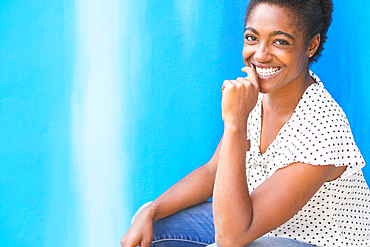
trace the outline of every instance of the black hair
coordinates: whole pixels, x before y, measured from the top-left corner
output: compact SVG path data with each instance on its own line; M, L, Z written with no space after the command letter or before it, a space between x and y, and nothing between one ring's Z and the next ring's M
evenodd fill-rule
M333 4L332 0L250 0L247 9L245 20L245 25L249 17L254 8L258 5L262 3L270 5L275 5L280 7L285 8L292 13L295 18L294 21L297 29L303 29L305 37L305 41L307 49L311 40L319 33L321 38L320 44L315 54L309 59L309 63L316 62L321 55L324 48L323 46L327 38L327 32L332 20Z

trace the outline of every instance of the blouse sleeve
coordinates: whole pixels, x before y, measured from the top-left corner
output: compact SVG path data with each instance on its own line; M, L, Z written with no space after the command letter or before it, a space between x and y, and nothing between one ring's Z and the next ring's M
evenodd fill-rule
M296 116L287 122L284 130L279 139L279 144L275 150L276 158L276 165L280 168L295 162L300 162L318 166L323 165L348 166L342 177L346 177L363 168L365 164L364 160L355 142L346 116L341 108L324 88L318 84L305 94L294 112Z

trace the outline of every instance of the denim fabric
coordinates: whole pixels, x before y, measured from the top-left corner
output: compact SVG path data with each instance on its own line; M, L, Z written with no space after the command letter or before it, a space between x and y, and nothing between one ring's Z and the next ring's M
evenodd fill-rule
M214 228L212 212L212 202L206 202L201 204L194 206L167 217L154 222L154 235L152 243L153 247L201 247L207 246L215 242L214 239Z
M151 247L217 247L214 239L215 238L212 209L212 202L205 202L181 211L165 218L155 221L153 225L154 227L154 235ZM313 247L311 245L287 238L273 237L262 237L247 246L250 247L296 247ZM139 212L150 203L147 203L141 207L135 215L133 219L134 220Z

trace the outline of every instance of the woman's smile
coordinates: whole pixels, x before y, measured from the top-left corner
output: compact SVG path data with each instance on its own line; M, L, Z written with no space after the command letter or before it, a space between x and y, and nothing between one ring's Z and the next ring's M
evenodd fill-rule
M269 67L263 66L265 67L258 66L253 64L254 68L255 68L259 78L262 79L269 79L278 75L281 71L282 67L278 66L273 66Z

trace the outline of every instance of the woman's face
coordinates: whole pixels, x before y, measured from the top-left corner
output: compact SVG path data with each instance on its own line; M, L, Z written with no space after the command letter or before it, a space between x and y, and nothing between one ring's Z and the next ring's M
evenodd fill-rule
M270 93L276 90L289 90L289 86L300 80L303 79L308 67L308 59L303 32L296 29L293 22L294 18L290 12L283 8L274 5L260 4L254 8L249 17L246 24L243 51L243 58L246 65L255 67L259 77L261 92L266 93Z

